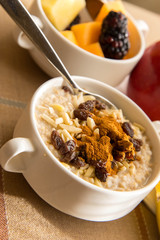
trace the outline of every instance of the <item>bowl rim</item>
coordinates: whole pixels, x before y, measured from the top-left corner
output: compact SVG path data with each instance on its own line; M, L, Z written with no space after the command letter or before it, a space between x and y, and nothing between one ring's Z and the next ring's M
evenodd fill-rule
M76 50L81 54L82 53L87 56L90 57L91 57L96 60L99 60L103 62L115 63L115 64L117 63L122 65L128 63L136 61L138 58L138 61L143 54L145 49L145 41L144 36L142 32L137 26L136 24L136 20L133 18L131 14L126 11L126 14L130 19L136 28L137 31L140 37L141 45L139 50L138 53L131 58L127 59L121 59L119 60L115 59L111 59L99 56L98 56L87 51L78 46L70 41L61 34L53 25L48 18L43 9L41 2L41 0L36 0L37 4L38 7L43 17L53 32L55 32L60 38L62 40L71 47L72 47Z
M31 122L34 133L45 150L51 159L58 167L73 179L81 184L86 187L95 191L108 194L107 193L114 195L120 195L124 196L127 195L144 194L147 192L151 191L159 181L160 179L160 169L156 176L154 176L153 180L145 185L138 189L126 191L119 191L105 188L101 188L83 179L67 169L52 153L46 145L41 137L36 124L35 111L35 109L38 99L40 99L43 94L50 88L55 86L56 85L52 83L54 82L59 83L57 82L63 83L63 78L61 77L57 77L49 80L42 84L35 92L31 100L29 109L30 117ZM118 90L113 87L109 85L99 81L92 78L85 77L79 76L72 76L76 82L76 80L78 80L83 81L84 79L92 83L95 82L104 88L104 87L107 88L116 94L117 94L126 99L129 103L135 105L133 106L137 108L150 124L158 139L159 139L158 135L151 121L141 108L129 98ZM62 84L58 85L58 83L56 86L61 86Z

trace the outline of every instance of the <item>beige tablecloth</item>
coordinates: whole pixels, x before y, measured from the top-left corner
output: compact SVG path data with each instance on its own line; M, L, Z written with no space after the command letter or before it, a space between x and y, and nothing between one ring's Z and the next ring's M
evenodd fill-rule
M51 239L58 240L102 240L106 239L115 240L158 240L158 230L155 216L143 202L134 210L126 216L120 219L110 222L105 222L99 223L82 220L64 214L50 206L37 195L27 183L22 174L12 173L6 172L0 168L0 240L47 240ZM46 74L41 71L33 61L28 52L17 46L13 39L12 35L14 28L14 23L8 16L0 6L0 147L12 137L14 127L23 110L37 87L49 78ZM126 4L126 8L137 19L143 19L148 23L150 30L147 40L147 45L152 43L160 39L160 31L157 25L160 20L160 16L139 8L132 5ZM31 1L24 0L25 3L28 7Z

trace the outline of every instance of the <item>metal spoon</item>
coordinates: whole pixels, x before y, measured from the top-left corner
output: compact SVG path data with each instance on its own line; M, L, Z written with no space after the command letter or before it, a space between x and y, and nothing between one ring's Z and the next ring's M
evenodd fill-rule
M76 82L74 81L69 73L60 59L52 46L44 34L34 21L32 17L23 4L18 0L0 0L0 3L2 6L10 16L22 30L37 47L44 54L48 60L56 69L62 76L64 80L66 80L70 87L73 93L75 94L77 93L77 89L82 92L86 95L91 95L96 97L96 99L101 101L106 104L109 108L114 108L115 110L116 106L115 105L105 98L97 94L91 93L82 89L82 88L78 86Z

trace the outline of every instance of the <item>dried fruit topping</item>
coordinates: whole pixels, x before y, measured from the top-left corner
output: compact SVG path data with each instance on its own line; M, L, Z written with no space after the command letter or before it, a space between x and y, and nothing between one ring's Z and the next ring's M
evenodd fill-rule
M77 155L76 151L71 151L69 152L68 152L64 155L63 156L61 160L63 162L64 162L68 163L77 158Z
M80 104L78 107L78 109L82 109L87 110L90 112L92 112L94 109L95 105L95 101L93 100L89 100L85 102Z
M131 137L133 137L134 136L134 132L129 122L125 122L123 123L122 124L122 128L125 133Z
M106 105L100 101L96 100L95 103L95 108L98 110L102 110L106 109Z
M78 158L73 159L70 163L75 167L79 169L79 168L84 166L86 164L84 159L80 157L76 157Z
M120 151L127 152L125 151L130 151L130 150L132 147L133 146L131 142L126 140L120 140L118 141L117 141L116 145L116 149Z
M81 20L79 15L78 14L75 18L69 25L66 29L67 30L71 30L71 28L72 26L80 23L80 19Z
M123 161L125 157L125 153L117 150L115 149L113 149L112 153L114 160L121 162Z
M76 144L74 140L70 140L66 142L61 146L60 150L59 148L60 154L64 155L71 151L74 151L76 148Z
M101 161L99 161L96 166L95 169L95 176L102 182L106 182L107 176L108 174L105 166L105 162Z
M63 145L64 144L63 140L59 134L56 130L53 130L51 134L51 142L55 148L55 149L59 150Z
M67 86L62 86L62 89L66 92L70 92L68 93L72 94L71 89Z
M91 115L89 111L82 109L76 109L75 111L74 109L74 114L75 118L78 118L80 120L87 120L87 117L91 117Z
M127 53L130 47L128 35L127 24L127 19L125 15L123 13L119 12L110 11L109 13L103 21L102 28L100 36L99 41L105 57L107 58L116 59L122 59Z
M141 145L142 147L143 143L141 139L135 139L133 138L129 140L132 142L135 149L136 152L137 150L137 152L141 150Z

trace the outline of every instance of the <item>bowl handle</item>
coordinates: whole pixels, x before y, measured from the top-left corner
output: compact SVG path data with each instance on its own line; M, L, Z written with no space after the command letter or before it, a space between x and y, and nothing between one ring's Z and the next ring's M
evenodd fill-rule
M30 158L30 154L34 152L35 151L33 146L31 142L28 138L13 138L3 145L0 150L0 164L4 170L11 172L17 172L22 173L26 168L26 163L25 165L24 160L25 158L29 159Z
M144 37L146 37L146 36L149 31L149 27L145 21L143 20L136 20L136 23L138 24L136 24L139 30L143 33Z
M23 31L22 31L16 26L14 30L14 33L13 33L15 41L16 41L19 46L25 49L30 50L34 47L33 43L30 40L24 33ZM33 14L32 17L35 23L42 29L43 29L43 24L41 20L39 20L41 19L35 16Z

